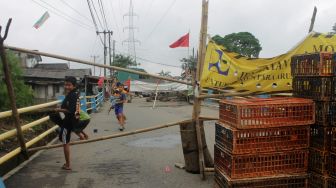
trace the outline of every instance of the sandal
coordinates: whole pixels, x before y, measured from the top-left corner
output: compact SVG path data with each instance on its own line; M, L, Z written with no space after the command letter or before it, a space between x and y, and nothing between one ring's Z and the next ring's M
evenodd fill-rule
M62 167L63 170L71 171L72 169L70 167L66 166L66 165L65 163Z

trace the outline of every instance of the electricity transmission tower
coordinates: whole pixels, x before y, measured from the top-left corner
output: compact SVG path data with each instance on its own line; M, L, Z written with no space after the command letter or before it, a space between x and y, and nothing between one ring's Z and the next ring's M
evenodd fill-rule
M135 38L134 33L138 28L134 26L134 17L136 17L138 16L134 13L133 4L132 0L130 0L129 11L128 13L124 15L124 18L127 17L129 18L128 25L127 27L124 27L123 31L128 30L128 38L122 42L122 44L127 43L128 47L128 55L132 57L135 61L136 63L136 52L135 47L136 43L140 44L140 41L136 39Z

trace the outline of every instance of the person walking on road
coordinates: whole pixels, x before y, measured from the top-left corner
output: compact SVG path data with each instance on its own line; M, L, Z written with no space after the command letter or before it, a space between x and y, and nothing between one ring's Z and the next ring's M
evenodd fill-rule
M119 124L120 125L119 130L122 131L125 129L125 122L123 110L124 104L126 101L126 96L120 89L116 89L115 92L114 96L116 99L114 107L116 117L117 117Z

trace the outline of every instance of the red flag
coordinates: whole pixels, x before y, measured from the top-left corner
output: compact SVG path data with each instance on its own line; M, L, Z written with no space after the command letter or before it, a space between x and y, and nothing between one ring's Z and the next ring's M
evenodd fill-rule
M170 48L183 47L189 47L189 33L187 33L187 34L183 36L175 42L169 46Z
M128 93L130 90L131 80L129 79L125 81L124 84L126 87L127 85L127 89Z
M102 87L104 83L104 77L100 77L98 81L98 83L97 83L99 88L103 88Z

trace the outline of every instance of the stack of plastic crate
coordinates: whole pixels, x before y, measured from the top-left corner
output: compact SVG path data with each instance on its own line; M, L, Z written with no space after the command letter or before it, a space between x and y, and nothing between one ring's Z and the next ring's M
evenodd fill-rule
M336 143L332 142L336 136L335 136L335 131L333 127L335 123L336 114L335 111L336 107L335 96L336 57L333 53L324 52L320 53L306 54L293 56L291 62L291 67L293 79L293 92L294 96L299 97L313 99L316 104L316 123L311 127L310 140L309 163L309 170L310 178L309 185L314 188L327 187L336 187Z
M216 125L215 164L215 188L232 187L238 188L243 187L307 187L308 151L309 144L310 124L314 123L315 119L315 108L313 100L298 98L271 98L267 99L242 99L222 100L220 103L220 114L219 121Z

